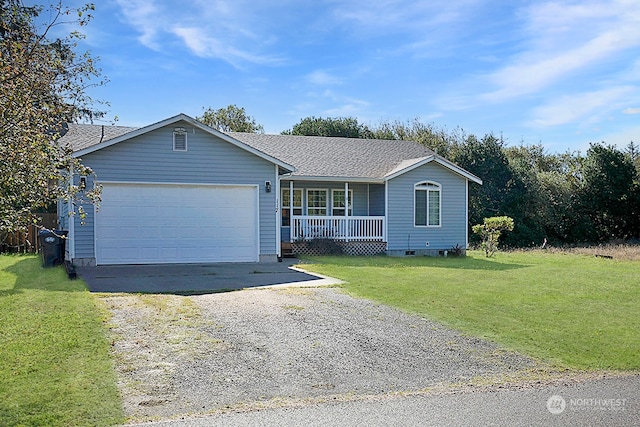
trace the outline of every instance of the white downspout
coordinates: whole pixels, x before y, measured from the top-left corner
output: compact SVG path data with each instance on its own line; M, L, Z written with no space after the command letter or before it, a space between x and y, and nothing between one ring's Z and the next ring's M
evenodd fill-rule
M387 252L388 250L388 224L389 220L388 215L389 206L388 195L388 185L389 181L385 179L384 183L385 187L385 201L384 218L385 216L384 223L384 228L383 232L384 236L384 240L387 245Z
M294 188L294 184L293 179L289 181L289 219L290 225L289 238L290 242L293 242L293 231L294 227L293 218L293 214L294 210L293 205L294 195L293 197Z
M469 209L468 205L469 199L469 181L467 178L466 182L466 186L465 211L465 250L467 250L469 246L469 235L468 237L469 229Z
M275 208L276 220L276 254L279 259L282 255L281 252L281 215L280 211L282 202L280 199L281 198L279 169L278 165L275 165L275 198L276 204Z

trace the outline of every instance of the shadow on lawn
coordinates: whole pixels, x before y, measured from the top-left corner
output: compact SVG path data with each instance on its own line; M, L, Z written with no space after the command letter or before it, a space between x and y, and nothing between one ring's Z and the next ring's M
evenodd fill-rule
M502 260L467 257L431 257L427 256L415 257L393 257L385 256L363 257L346 257L308 257L303 259L303 263L307 263L311 264L315 263L332 264L344 267L366 267L389 268L419 268L426 267L477 270L487 270L500 271L527 268L532 266L525 264L509 263Z
M0 282L0 296L10 295L22 292L24 290L56 291L61 292L84 292L87 290L83 281L77 280L73 281L68 278L64 266L59 266L51 268L42 268L40 257L26 256L15 255L16 258L23 258L1 269L3 271L15 277L15 282L12 278L9 282L4 281Z

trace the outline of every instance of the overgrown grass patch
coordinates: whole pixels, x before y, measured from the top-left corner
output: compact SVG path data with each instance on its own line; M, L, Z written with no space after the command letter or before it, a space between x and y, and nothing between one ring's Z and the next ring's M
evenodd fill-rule
M469 256L460 258L325 257L307 258L306 269L338 278L348 282L342 287L352 294L373 300L446 323L466 333L490 339L508 347L565 367L587 369L639 370L640 363L640 262L600 258L575 254L529 251L498 254L489 260L479 252L470 252Z
M124 419L121 403L103 322L108 314L98 307L94 298L86 289L83 281L69 281L63 267L45 269L40 266L40 259L34 256L20 256L0 255L0 424L10 426L103 426L122 423Z

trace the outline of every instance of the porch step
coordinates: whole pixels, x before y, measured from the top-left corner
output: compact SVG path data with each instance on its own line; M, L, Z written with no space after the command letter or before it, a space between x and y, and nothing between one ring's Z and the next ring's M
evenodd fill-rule
M294 252L293 251L292 244L289 242L282 242L281 245L281 256L284 258L296 258L296 256Z

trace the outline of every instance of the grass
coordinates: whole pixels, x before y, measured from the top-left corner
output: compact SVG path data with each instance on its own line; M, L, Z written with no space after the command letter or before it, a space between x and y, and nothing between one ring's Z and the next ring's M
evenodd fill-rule
M107 340L103 324L108 314L97 306L93 296L86 290L83 281L69 281L63 268L43 269L37 256L0 255L0 424L7 426L103 426L125 422L112 363L109 354L110 344Z
M640 261L621 261L571 253L524 251L497 254L489 260L479 252L470 252L469 256L460 258L325 257L307 258L305 269L338 278L347 282L343 287L351 294L380 302L445 323L468 334L489 339L515 350L563 367L593 370L640 370Z
M640 246L627 244L606 244L602 245L583 247L568 248L556 249L550 248L551 251L561 251L585 255L589 255L603 257L610 257L619 260L636 261L640 261Z

